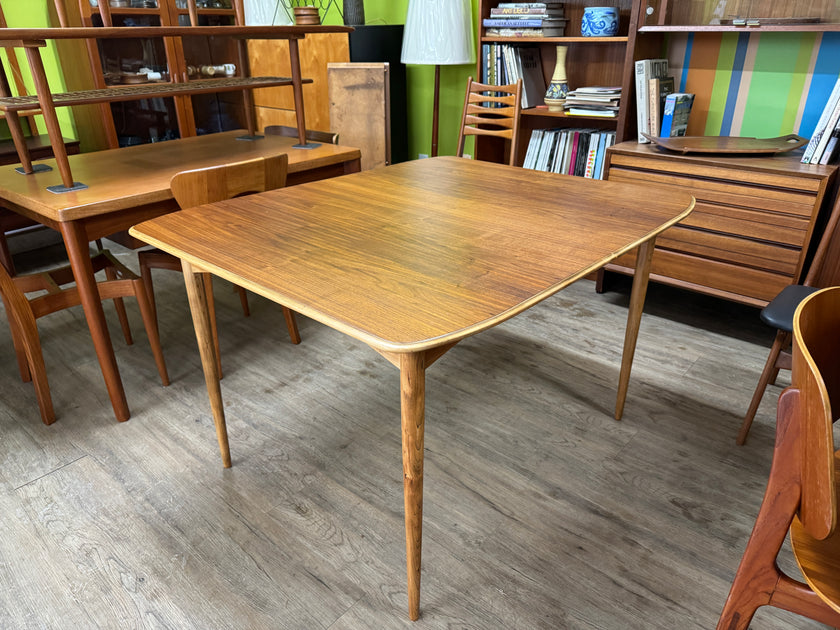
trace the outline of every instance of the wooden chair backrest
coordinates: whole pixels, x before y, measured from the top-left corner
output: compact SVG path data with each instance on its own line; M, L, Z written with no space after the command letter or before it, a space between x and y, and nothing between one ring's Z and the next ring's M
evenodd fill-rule
M311 130L307 129L305 132L305 139L328 144L338 144L339 140L339 134L327 131ZM275 135L298 138L298 131L296 127L280 125L271 125L265 127L264 132L267 135Z
M288 157L285 153L267 158L262 157L240 162L179 172L171 178L170 185L174 198L182 209L225 200L242 195L276 189L285 186L288 167Z
M833 423L840 406L840 287L833 287L814 294L801 303L794 318L792 366L792 384L779 401L780 414L785 405L791 403L799 427L792 427L799 432L799 448L801 492L799 518L803 526L814 538L823 539L832 533L836 525L836 500L834 458ZM795 395L794 401L782 401Z
M521 79L513 84L497 86L474 82L471 76L468 80L456 156L463 156L466 136L472 135L496 136L510 140L510 153L508 163L515 166L518 153L519 120L520 116L522 83Z

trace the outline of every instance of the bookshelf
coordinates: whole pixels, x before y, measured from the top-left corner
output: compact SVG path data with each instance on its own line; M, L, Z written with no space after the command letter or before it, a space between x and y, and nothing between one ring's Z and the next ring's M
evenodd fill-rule
M508 44L516 46L537 46L540 51L543 78L547 87L554 71L557 45L567 46L566 67L569 89L587 86L622 86L626 66L632 58L633 42L637 28L630 20L639 12L633 10L635 0L618 0L619 18L619 31L615 37L584 37L579 34L584 10L592 2L572 0L563 3L567 21L564 37L508 37L488 36L483 20L491 16L491 9L498 6L500 0L480 0L479 8L477 77L481 77L488 61L482 58L482 44ZM568 116L563 112L551 112L543 105L522 110L520 123L519 153L516 164L523 164L531 135L533 130L563 127L582 127L616 131L616 141L622 141L627 135L628 116L634 116L635 109L624 94L617 118ZM504 146L497 138L477 137L475 154L478 159L503 162L505 153Z

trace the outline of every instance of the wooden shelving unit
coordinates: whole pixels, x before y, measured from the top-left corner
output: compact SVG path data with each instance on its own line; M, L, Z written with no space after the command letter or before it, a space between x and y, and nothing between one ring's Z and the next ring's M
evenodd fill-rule
M544 80L547 87L553 73L556 60L556 45L568 46L566 68L569 87L622 85L626 67L632 55L636 30L634 4L633 0L619 0L617 4L620 16L619 35L612 37L584 37L579 34L584 8L593 3L582 0L565 1L565 15L568 20L564 37L505 37L487 36L482 19L490 17L490 9L498 6L499 0L480 0L477 77L481 77L485 62L481 53L482 44L491 43L539 46ZM531 134L534 129L564 126L583 126L616 131L618 142L627 136L628 122L635 110L626 93L622 97L618 118L566 116L562 113L549 112L545 107L523 109L520 124L518 165L523 162ZM480 160L504 161L504 147L497 138L477 137L475 153Z
M327 32L349 32L351 28L340 26L238 26L223 27L205 26L167 27L146 27L92 27L48 29L0 29L0 46L24 49L32 76L36 86L37 100L44 117L64 187L61 191L74 189L74 182L61 137L61 132L55 112L57 106L87 104L121 100L134 100L169 94L188 95L224 91L242 91L247 101L244 108L249 137L256 133L250 90L269 85L291 85L295 95L299 140L305 145L305 127L298 41L310 33ZM215 38L219 36L230 37L236 42L240 61L241 76L223 80L178 80L177 76L168 84L147 86L152 91L134 88L105 88L89 91L53 95L48 84L39 50L46 45L47 40L75 39L94 40L127 40L141 38L164 38L183 45L182 39ZM291 77L249 77L246 40L251 39L288 39ZM34 101L22 101L17 97L0 98L0 110L6 113L24 173L32 173L33 168L16 112L34 105Z

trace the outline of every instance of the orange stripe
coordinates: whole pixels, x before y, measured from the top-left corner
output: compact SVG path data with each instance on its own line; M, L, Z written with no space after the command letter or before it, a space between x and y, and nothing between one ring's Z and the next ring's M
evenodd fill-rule
M695 100L692 108L687 131L687 135L704 135L717 68L718 60L722 42L722 33L694 33L685 90L686 92L695 94Z

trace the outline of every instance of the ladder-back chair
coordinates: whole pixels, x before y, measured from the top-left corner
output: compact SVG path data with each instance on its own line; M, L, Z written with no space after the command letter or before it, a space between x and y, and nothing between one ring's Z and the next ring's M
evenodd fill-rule
M469 76L468 80L456 155L462 158L464 151L466 136L493 136L507 139L509 146L509 154L508 163L512 166L516 164L518 152L519 121L521 108L522 79L512 84L498 86L478 83Z

